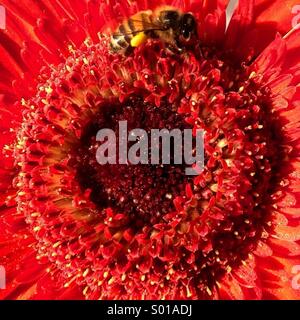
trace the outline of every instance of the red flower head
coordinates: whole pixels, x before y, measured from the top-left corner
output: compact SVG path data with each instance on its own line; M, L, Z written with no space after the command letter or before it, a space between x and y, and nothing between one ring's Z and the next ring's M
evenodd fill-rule
M114 1L24 0L21 4L11 0L2 0L7 13L7 28L0 33L0 83L1 131L0 146L3 150L0 169L0 264L6 268L7 288L0 291L1 299L221 299L296 299L300 297L295 281L295 267L300 265L299 180L300 62L299 58L300 32L295 25L292 30L293 8L297 1L241 0L226 30L226 0ZM95 156L98 145L96 134L99 129L105 127L117 130L117 122L127 120L129 128L180 128L203 129L205 133L205 170L196 177L185 176L182 166L120 165L99 165ZM110 34L126 19L142 10L153 10L163 4L170 5L181 12L190 12L195 19L197 28L194 39L179 52L170 48L161 38L149 39L129 53L113 52L110 47Z

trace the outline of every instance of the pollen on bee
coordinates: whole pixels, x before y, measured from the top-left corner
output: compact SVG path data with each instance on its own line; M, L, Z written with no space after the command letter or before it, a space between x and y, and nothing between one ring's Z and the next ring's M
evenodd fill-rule
M145 33L143 32L141 32L139 33L131 39L130 45L133 47L137 47L144 43L147 39L147 37Z

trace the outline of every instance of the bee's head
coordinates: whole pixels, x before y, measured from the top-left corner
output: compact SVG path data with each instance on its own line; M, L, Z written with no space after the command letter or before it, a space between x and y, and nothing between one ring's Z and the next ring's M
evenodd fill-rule
M179 33L183 40L188 41L189 41L192 36L192 35L196 33L196 23L195 19L193 15L189 13L187 13L182 15L179 28Z

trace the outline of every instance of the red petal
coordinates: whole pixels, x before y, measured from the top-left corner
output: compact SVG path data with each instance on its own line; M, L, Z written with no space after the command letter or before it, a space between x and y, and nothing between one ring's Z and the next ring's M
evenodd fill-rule
M240 0L238 6L233 15L227 30L226 35L226 47L232 49L237 49L240 45L241 36L248 30L252 23L254 14L254 0Z
M297 5L299 5L299 0L277 0L273 1L267 0L256 0L255 3L255 16L257 24L266 24L273 25L273 29L275 29L284 35L292 28L293 19L297 15L291 11Z

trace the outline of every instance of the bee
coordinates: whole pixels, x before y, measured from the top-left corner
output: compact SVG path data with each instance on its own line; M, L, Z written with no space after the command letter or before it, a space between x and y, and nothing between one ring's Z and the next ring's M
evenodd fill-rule
M179 51L182 51L182 47L187 44L196 33L197 26L196 25L196 21L194 17L191 13L184 13L172 7L166 6L162 6L153 11L151 10L141 11L130 17L129 19L125 20L111 36L111 49L115 52L126 52L130 49L137 47L144 43L148 38L159 38L162 42Z

